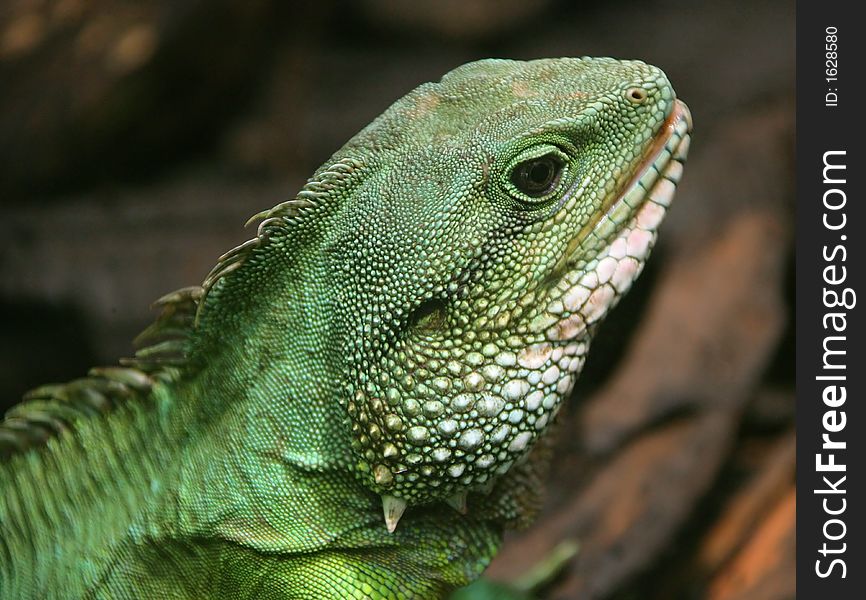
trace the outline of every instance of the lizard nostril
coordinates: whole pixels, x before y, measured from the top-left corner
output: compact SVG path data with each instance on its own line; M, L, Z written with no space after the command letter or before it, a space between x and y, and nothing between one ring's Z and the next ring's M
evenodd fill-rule
M626 90L626 96L632 103L639 104L646 100L648 95L646 90L642 88L638 87L633 87Z

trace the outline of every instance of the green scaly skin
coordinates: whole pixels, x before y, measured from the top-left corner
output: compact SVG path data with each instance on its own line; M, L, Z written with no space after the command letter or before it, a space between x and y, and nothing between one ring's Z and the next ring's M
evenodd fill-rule
M478 577L497 551L503 528L526 524L534 515L548 454L544 436L579 372L595 327L641 271L681 172L688 145L689 116L661 71L643 63L589 58L523 62L488 60L467 64L405 96L339 150L293 199L262 213L256 238L223 256L201 288L183 289L158 301L163 313L140 338L136 357L68 384L38 388L8 413L0 430L0 598L435 598Z

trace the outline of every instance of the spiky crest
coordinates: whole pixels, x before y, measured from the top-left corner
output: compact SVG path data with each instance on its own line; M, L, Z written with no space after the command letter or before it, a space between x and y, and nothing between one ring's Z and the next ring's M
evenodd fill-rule
M201 287L189 287L172 292L156 301L153 306L161 308L161 314L133 341L137 350L134 357L120 360L121 366L92 368L87 376L67 383L41 386L25 394L22 402L10 409L0 423L0 462L5 462L12 456L45 444L49 439L74 430L77 423L84 419L104 414L124 402L145 397L157 381L167 381L175 378L185 359L191 326L202 291Z
M162 311L155 321L134 339L135 357L119 360L121 366L92 368L87 376L67 383L41 386L25 394L22 402L12 407L0 421L0 465L13 456L43 445L50 439L72 431L81 420L105 414L123 402L145 399L157 381L171 381L178 377L187 359L191 335L196 326L208 292L222 279L240 267L253 251L264 243L273 229L294 226L322 204L328 192L354 173L360 165L356 160L344 159L321 168L294 198L255 215L247 221L247 225L259 221L256 236L222 255L201 285L176 290L159 299L152 305Z

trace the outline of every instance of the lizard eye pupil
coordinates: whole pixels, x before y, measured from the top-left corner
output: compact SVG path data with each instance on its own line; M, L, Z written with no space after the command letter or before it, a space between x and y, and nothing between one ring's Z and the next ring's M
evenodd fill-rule
M512 172L511 177L512 182L518 190L530 197L541 197L553 190L557 185L562 172L563 162L557 155L549 154L540 157L531 159L517 165Z

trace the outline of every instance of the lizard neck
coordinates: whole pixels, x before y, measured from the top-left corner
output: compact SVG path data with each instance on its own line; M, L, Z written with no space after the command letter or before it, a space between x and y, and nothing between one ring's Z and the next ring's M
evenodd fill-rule
M309 519L310 508L322 504L321 513L345 495L348 502L361 495L366 512L368 497L351 472L351 447L345 413L337 400L341 377L331 324L325 264L315 243L295 244L291 250L275 234L208 293L189 353L189 372L176 384L180 400L176 408L187 416L174 422L185 422L176 436L190 432L177 462L182 465L160 512L175 511L181 534L217 536L263 551L285 551L293 540L304 539L311 549L325 545L338 532L355 524L351 511L346 511L346 524L330 523L318 536L296 530Z
M226 430L240 433L244 439L235 441L249 450L251 444L260 451L277 449L287 462L307 467L345 462L348 445L343 413L337 400L340 375L335 367L341 363L335 358L325 262L315 243L289 243L283 238L275 235L263 244L214 290L206 301L190 354L191 366L202 365L190 385L201 415L221 414L233 425Z

